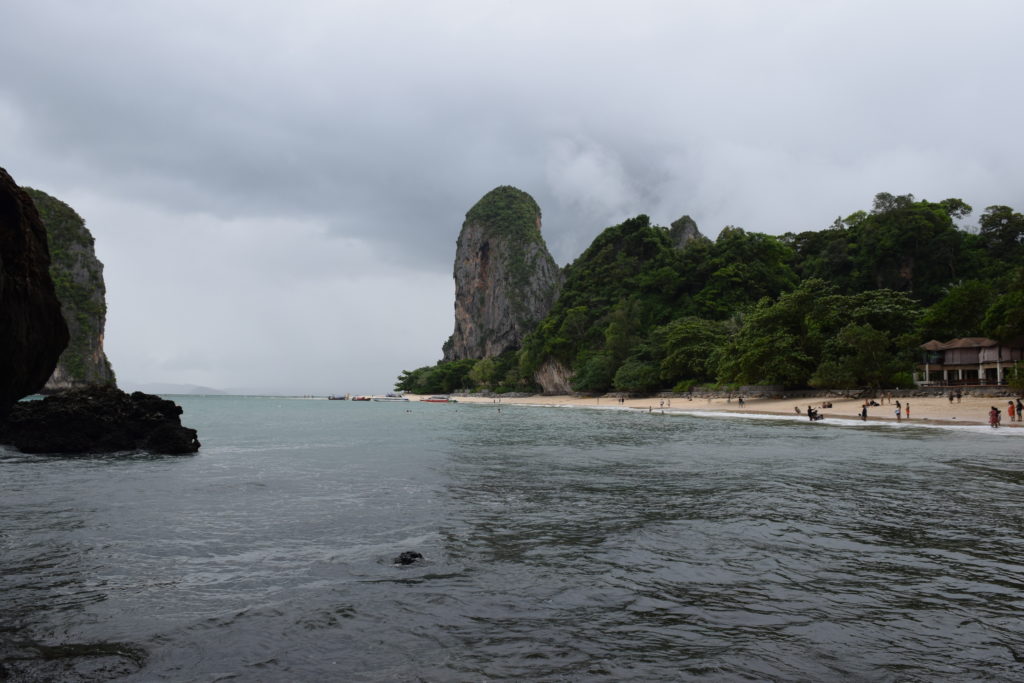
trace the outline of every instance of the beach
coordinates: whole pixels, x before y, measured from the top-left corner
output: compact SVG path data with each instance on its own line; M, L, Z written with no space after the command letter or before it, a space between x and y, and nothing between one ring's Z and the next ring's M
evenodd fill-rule
M726 398L661 398L657 397L627 398L621 402L616 396L587 397L564 395L537 395L524 397L455 396L460 403L493 403L561 407L617 407L648 411L740 413L795 416L797 411L806 418L809 405L825 418L859 419L864 399L831 397L745 398L741 407L738 397ZM954 398L952 404L946 396L926 396L894 397L891 404L888 399L872 399L882 405L868 407L867 422L896 422L896 400L900 401L903 411L900 421L908 423L987 425L990 407L995 406L1003 412L1000 427L1015 428L1022 426L1024 422L1010 422L1007 410L1009 397L978 396L964 395L959 402ZM406 394L413 401L421 397ZM906 410L909 405L909 418Z

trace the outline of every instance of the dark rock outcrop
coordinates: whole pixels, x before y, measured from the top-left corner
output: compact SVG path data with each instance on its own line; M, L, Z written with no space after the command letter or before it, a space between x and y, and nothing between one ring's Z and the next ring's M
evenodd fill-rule
M40 389L51 375L61 353L68 344L68 332L49 272L50 260L46 233L33 202L4 169L0 168L0 420L15 401Z
M409 565L414 564L424 559L421 553L414 551L404 551L394 559L394 564L405 565Z
M541 233L541 211L529 194L510 186L501 186L488 193L468 212L458 239L454 271L456 288L454 333L443 348L445 361L496 356L519 347L523 339L548 312L557 298L562 282L562 273L548 251Z
M111 386L95 386L61 392L38 401L24 401L13 406L5 423L0 426L0 443L11 445L26 453L92 454L125 451L143 451L166 454L184 454L196 452L200 446L195 430L181 426L180 417L182 409L172 401L140 392L129 395Z
M70 339L42 393L51 393L65 389L100 384L115 384L114 374L103 348L106 308L102 263L96 258L93 237L82 218L67 204L41 191L31 188L24 188L35 204L48 235L51 262L50 271L69 331Z
M700 232L696 223L689 215L685 215L671 224L669 235L674 247L681 250L686 248L691 241L698 240L707 240L707 238Z

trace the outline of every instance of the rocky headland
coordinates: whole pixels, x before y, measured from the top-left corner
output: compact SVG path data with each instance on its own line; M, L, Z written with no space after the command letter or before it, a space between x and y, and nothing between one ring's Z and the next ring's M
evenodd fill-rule
M91 235L85 230L83 221L68 206L38 191L26 192L0 167L0 443L33 453L93 453L142 450L157 453L195 453L200 446L196 431L180 425L181 408L169 400L137 392L130 396L114 386L114 377L102 348L105 308L102 269L93 252ZM24 397L41 391L49 379L57 393L40 401L19 401ZM48 223L45 227L34 199L39 200ZM75 338L69 347L69 326L64 319L71 320ZM55 257L51 272L51 243Z
M115 376L103 348L104 333L106 317L105 284L103 278L103 265L96 257L93 237L81 216L67 204L41 190L23 188L34 202L48 235L51 258L50 272L70 335L68 346L61 355L55 369L43 388L41 393L52 393L64 389L97 385L114 385Z
M162 454L194 454L200 447L196 430L184 427L180 423L181 408L173 402L153 395L136 392L130 395L112 386L107 385L66 390L37 401L23 401L13 406L5 422L0 425L0 443L11 445L25 453L90 454L140 450Z
M27 193L19 187L5 169L0 168L0 420L8 412L12 404L23 396L39 391L51 375L60 355L67 345L69 336L50 273L50 256L46 232L34 203Z

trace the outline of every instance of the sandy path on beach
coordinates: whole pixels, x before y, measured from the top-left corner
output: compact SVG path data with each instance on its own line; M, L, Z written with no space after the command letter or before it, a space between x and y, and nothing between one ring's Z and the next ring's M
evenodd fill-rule
M621 403L615 397L585 398L565 395L553 396L536 395L528 397L514 398L502 397L499 403L556 406L620 406L645 410L672 410L778 414L795 415L795 407L805 416L809 404L826 417L859 419L863 399L832 398L746 399L743 409L736 398L692 399L630 398ZM947 397L902 397L868 409L868 421L896 421L895 401L899 400L904 409L902 421L960 424L987 424L990 406L997 406L1002 412L1002 427L1024 426L1022 422L1009 422L1007 398L964 395L959 403L950 403ZM500 399L479 397L457 397L458 402L496 404ZM832 408L821 408L822 402L831 402ZM911 415L907 418L905 410L909 404ZM420 397L406 394L412 401Z

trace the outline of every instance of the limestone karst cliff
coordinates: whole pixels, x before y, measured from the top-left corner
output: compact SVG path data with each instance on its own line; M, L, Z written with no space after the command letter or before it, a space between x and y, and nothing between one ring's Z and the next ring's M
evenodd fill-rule
M501 186L489 192L470 209L458 238L454 270L455 286L455 326L453 334L443 348L445 361L492 357L519 347L523 339L549 311L557 297L562 283L562 273L548 251L541 233L541 213L537 204L529 194L510 186Z
M674 247L678 249L685 249L692 241L709 241L699 230L695 221L689 215L685 215L672 223L669 232L669 237Z
M37 189L24 188L35 204L48 235L51 258L50 271L71 339L42 391L46 393L77 387L114 384L115 377L103 348L106 308L102 263L96 258L93 237L86 227L84 220L67 204Z
M0 167L0 417L6 416L13 402L40 389L51 374L68 341L68 333L49 271L50 259L46 233L34 203L5 170Z

